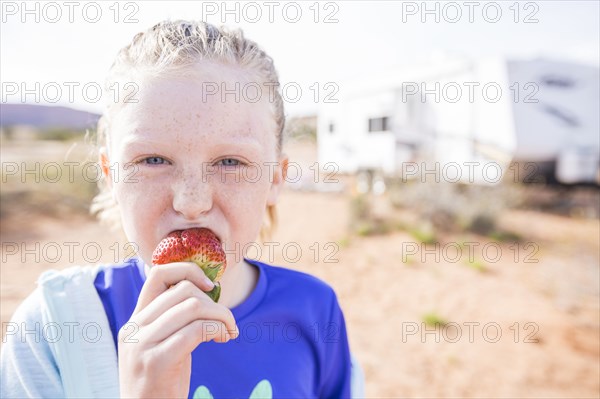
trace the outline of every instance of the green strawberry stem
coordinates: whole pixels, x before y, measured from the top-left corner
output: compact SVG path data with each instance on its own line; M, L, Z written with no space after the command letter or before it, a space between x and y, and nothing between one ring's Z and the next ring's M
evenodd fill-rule
M215 286L211 291L207 292L207 294L214 302L218 302L219 298L220 298L221 288L219 283L215 283Z

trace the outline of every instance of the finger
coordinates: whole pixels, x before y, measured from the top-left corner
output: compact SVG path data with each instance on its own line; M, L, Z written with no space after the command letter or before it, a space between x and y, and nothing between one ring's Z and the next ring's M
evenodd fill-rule
M133 313L134 315L144 308L157 297L164 292L171 286L183 280L187 280L193 283L199 288L204 291L210 291L215 286L212 282L196 264L189 262L178 262L168 264L152 266L142 289L135 309Z
M162 293L144 308L139 311L135 316L135 320L141 327L151 323L164 313L178 304L189 298L196 297L199 299L209 299L207 295L194 284L188 280L182 280Z
M142 330L144 335L148 341L157 343L164 340L195 320L201 320L209 322L218 322L224 325L225 330L220 333L228 332L232 337L237 337L237 328L235 320L231 311L227 308L211 301L208 297L204 298L190 297L172 307L159 316ZM212 333L215 328L215 324L206 323L208 331L204 333Z
M200 320L194 320L155 346L154 350L159 351L158 355L171 356L181 354L181 358L188 355L194 350L203 342L208 342L213 339L216 342L223 343L227 342L229 338L223 339L221 333L223 327L218 329L218 332L211 330L206 327L206 321Z
M214 314L214 319L222 314L233 319L231 312L226 308L221 305L215 308L215 304L209 296L188 280L183 280L161 294L143 309L138 312L131 320L141 327L152 323L164 314L169 314L175 306L189 299L195 298L197 301L197 306L189 311L189 316L201 318L210 319ZM214 313L214 309L220 309L222 313ZM206 308L206 313L202 312L202 308Z

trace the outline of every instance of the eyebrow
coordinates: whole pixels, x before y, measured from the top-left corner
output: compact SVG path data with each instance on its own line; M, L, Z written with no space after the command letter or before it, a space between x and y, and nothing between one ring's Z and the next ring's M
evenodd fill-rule
M241 136L237 136L233 140L214 143L210 147L218 150L226 150L230 148L234 148L234 150L249 150L257 153L261 153L261 147L259 142L254 138L250 138ZM121 143L122 149L127 149L137 145L144 145L155 146L161 148L171 144L169 141L161 140L153 140L141 135L132 134L125 138Z
M128 135L126 138L121 141L121 146L125 148L126 148L133 145L144 144L158 145L159 146L163 145L166 143L164 141L152 140L146 137L138 135Z

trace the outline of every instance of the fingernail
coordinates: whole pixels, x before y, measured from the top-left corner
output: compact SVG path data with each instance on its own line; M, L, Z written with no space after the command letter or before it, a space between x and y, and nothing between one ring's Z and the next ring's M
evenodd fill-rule
M211 280L207 277L205 275L204 279L207 284L212 288L214 288L215 285L212 280Z

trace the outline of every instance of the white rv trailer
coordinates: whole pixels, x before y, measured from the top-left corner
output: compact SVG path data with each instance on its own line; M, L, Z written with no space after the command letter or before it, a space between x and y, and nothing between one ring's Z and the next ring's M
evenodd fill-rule
M599 68L591 66L542 59L526 61L495 59L475 61L456 59L447 59L358 81L339 82L338 103L322 103L318 116L318 154L320 164L335 163L340 172L355 173L364 170L380 171L387 175L413 177L428 174L452 181L492 184L498 182L504 173L513 173L519 181L536 172L563 183L598 183L600 166L600 130L599 113L600 105Z

